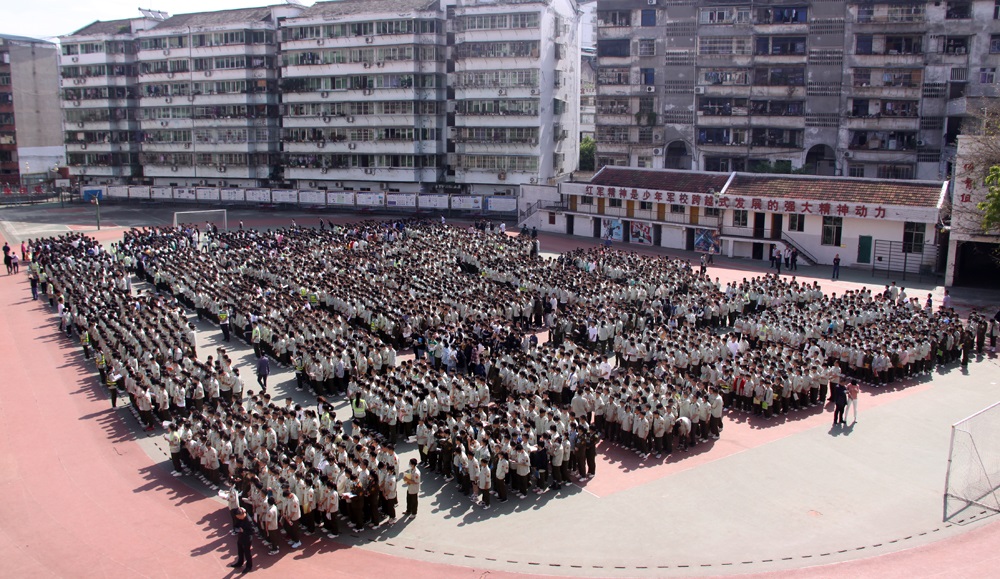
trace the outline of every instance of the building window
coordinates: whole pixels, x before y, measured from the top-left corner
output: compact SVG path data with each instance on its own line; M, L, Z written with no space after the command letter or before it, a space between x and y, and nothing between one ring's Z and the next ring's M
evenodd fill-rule
M548 212L548 224L551 225L555 225L556 223L556 213L552 212Z
M861 178L865 177L865 166L861 164L850 164L848 167L848 176L853 177Z
M639 210L649 211L653 209L653 202L642 201L641 200Z
M877 177L881 179L913 179L913 167L909 165L890 165L884 164L877 166Z
M638 53L640 57L648 57L655 56L656 52L655 47L655 39L640 39L638 45Z
M748 227L748 210L734 210L733 215L732 223L733 227L737 227L742 228Z
M991 35L990 40L990 47L989 52L995 54L1000 52L1000 35Z
M646 85L655 85L655 68L640 68L640 74L641 84Z
M642 168L653 168L653 162L652 157L648 156L639 156L637 159L637 167Z
M993 19L996 20L1000 20L1000 0L995 0L995 2L993 14Z
M964 36L948 36L950 37L945 37L943 47L943 52L947 54L966 54L968 50L969 38Z
M903 253L922 253L925 237L926 223L904 222L903 245Z
M670 214L686 214L686 206L677 204L670 204Z
M948 2L946 10L946 19L970 19L972 16L972 6L970 2L960 1Z
M841 240L843 221L841 217L824 216L821 240L821 244L827 246L841 246Z
M787 231L802 232L804 231L805 216L801 214L789 214L788 218L788 222Z
M873 41L874 37L871 35L856 35L856 46L855 53L867 55L873 54Z
M610 198L608 203L609 207L616 208L620 208L624 205L623 204L622 200L617 198Z
M717 207L708 207L704 209L704 217L711 217L718 218L721 214L721 210Z
M996 68L994 67L987 68L980 68L979 79L980 84L992 84L995 82Z
M612 39L610 40L600 40L597 44L597 51L598 57L630 57L630 39Z
M594 196L581 196L579 199L579 204L582 205L593 205Z
M652 27L656 26L657 20L657 15L655 9L643 9L641 12L641 27Z

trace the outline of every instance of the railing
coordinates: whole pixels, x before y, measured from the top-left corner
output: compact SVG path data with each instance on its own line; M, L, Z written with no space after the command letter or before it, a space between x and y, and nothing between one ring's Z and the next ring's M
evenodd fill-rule
M523 210L519 211L519 222L522 222L536 212L541 208L542 201L540 200L530 204Z
M820 263L820 261L807 251L804 244L797 241L786 231L782 231L781 234L782 241L786 242L790 246L798 251L800 257L804 257L809 264L814 265Z

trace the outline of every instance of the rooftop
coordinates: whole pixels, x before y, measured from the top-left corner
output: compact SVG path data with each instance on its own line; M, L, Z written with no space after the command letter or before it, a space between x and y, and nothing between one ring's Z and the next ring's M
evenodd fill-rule
M726 173L669 170L661 169L643 169L624 167L605 166L590 180L593 185L624 186L628 188L665 190L666 191L703 193L713 189L720 192L729 179L730 175Z
M98 20L72 33L70 36L85 35L109 35L131 33L131 19L120 19L122 20L102 21Z
M302 18L333 17L360 14L395 13L403 13L417 11L435 10L439 9L439 0L336 0L338 1L318 2L305 10L297 17Z
M921 207L938 207L946 188L947 182L930 181L875 179L824 176L702 172L664 169L646 169L605 166L591 179L590 184L630 188L708 194L711 190L733 196L779 199L803 199L823 201Z
M33 43L54 44L54 43L44 40L29 37L14 35L0 33L0 40L16 42Z
M937 207L941 198L945 182L852 178L848 177L828 177L797 175L781 175L737 173L727 190L727 194L751 197L808 199L812 200L923 207Z
M270 19L272 12L271 7L256 7L250 8L191 13L175 15L158 24L155 29L157 30L169 28L189 27L208 27L243 22L258 22Z

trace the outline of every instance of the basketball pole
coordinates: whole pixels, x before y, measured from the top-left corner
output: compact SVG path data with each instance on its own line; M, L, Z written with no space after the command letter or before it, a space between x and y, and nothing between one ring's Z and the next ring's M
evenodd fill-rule
M100 231L101 229L100 206L100 200L98 196L94 196L94 202L96 206L96 216L97 230Z

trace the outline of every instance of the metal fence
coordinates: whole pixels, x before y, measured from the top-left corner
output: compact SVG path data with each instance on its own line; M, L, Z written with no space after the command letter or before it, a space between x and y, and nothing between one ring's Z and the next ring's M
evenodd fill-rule
M903 280L914 279L920 281L937 278L943 274L941 260L941 247L935 244L916 244L899 241L883 240L874 240L872 263L872 273L873 277L880 275L887 277L897 277Z

